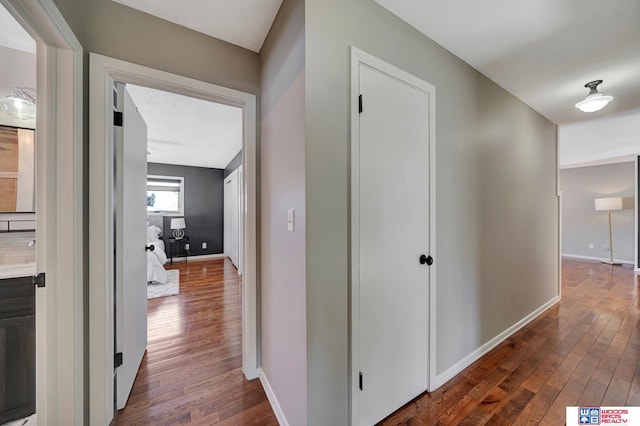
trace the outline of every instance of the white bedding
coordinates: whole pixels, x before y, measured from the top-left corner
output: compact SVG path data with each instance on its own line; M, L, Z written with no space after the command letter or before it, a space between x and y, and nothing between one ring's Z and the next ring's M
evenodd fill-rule
M167 272L163 266L167 261L167 256L166 256L164 243L158 236L160 229L154 226L148 226L148 235L147 246L154 245L154 251L147 251L147 282L150 283L165 284L167 281Z

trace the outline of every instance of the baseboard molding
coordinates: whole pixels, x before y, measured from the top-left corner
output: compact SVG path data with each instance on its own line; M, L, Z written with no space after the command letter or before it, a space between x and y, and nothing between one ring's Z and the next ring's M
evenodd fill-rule
M218 259L222 259L226 257L226 255L224 254L209 254L205 255L198 255L190 256L188 257L188 261L192 261L190 260L197 261L201 260ZM185 257L174 257L173 259L174 261L185 260Z
M431 385L431 391L435 390L446 383L474 362L486 354L523 327L543 313L559 301L560 297L556 296L528 315L474 351L439 375L436 375L434 381Z
M280 405L274 392L263 370L259 366L258 371L258 376L266 394L278 422L280 426L289 426L289 424Z
M604 261L609 261L609 258L608 258L589 256L570 254L563 253L562 256L563 257L574 259L585 260L595 261L599 262ZM631 260L615 259L614 257L614 262L630 265L635 265L635 262Z

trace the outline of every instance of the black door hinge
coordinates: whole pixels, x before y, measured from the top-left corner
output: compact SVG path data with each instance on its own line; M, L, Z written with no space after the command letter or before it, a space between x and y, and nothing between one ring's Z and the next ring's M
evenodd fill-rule
M363 111L363 99L361 94L360 93L358 102L359 104L359 113L362 113Z
M359 376L359 388L362 392L363 388L363 375L360 371Z
M39 288L44 288L46 283L46 280L45 273L40 273L37 275L32 277L32 284L36 285Z
M123 124L123 113L118 111L114 111L114 126L119 126L120 128Z
M119 352L114 354L114 368L117 368L123 364L123 353L121 352Z

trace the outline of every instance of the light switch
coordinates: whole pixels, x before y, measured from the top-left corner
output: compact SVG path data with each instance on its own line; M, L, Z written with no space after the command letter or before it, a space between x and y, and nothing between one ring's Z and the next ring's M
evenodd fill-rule
M295 211L292 207L291 209L288 209L287 216L287 227L288 231L293 232L294 232L295 215Z

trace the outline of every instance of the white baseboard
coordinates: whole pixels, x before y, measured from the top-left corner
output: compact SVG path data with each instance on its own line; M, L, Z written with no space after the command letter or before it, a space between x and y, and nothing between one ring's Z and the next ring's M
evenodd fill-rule
M582 260L588 260L601 262L602 261L609 261L609 258L597 257L593 256L589 256L570 254L563 253L562 256L563 257ZM634 265L635 263L636 262L630 260L616 259L614 257L614 262L624 264Z
M196 261L200 260L217 259L221 259L226 257L226 255L224 254L208 254L206 255L198 255L190 256L189 255L188 260L192 260ZM185 257L174 257L173 259L174 261L179 260L185 260Z
M435 377L434 383L432 383L430 391L433 391L446 383L478 359L486 354L523 327L536 318L559 301L560 297L556 296L528 315L524 318L495 337L440 374Z
M280 405L272 388L263 370L259 366L258 371L258 376L266 394L278 422L282 426L289 426L289 424Z

